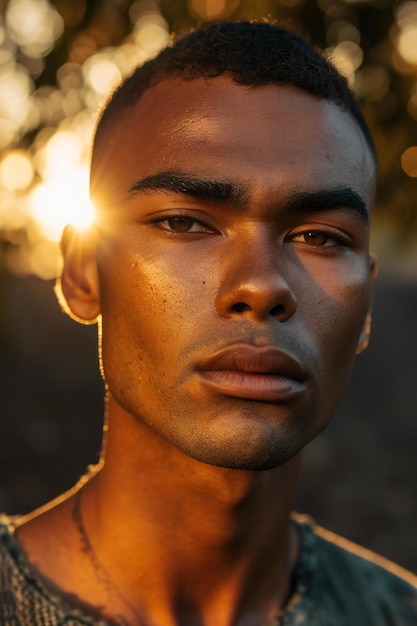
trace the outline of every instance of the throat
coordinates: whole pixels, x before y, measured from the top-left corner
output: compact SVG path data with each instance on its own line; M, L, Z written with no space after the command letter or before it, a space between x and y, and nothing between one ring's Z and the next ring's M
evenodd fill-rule
M186 490L183 484L170 489L165 498L151 499L152 490L141 492L136 505L127 510L123 505L127 503L119 494L103 503L98 495L104 492L108 498L113 492L109 484L103 489L99 484L106 476L102 469L103 475L94 477L74 499L73 518L84 554L109 607L118 607L119 615L125 615L127 624L168 626L201 623L218 626L244 623L246 615L257 614L256 624L272 624L285 605L291 592L290 582L297 561L298 547L296 534L289 521L288 481L280 493L273 472L265 472L254 481L243 477L239 481L235 470L233 480L226 480L226 474L234 470L219 470L217 478L200 477L193 483L199 485L198 491L190 480ZM114 609L108 617L114 618Z
M135 583L122 575L118 565L102 561L88 534L83 518L81 492L74 499L73 518L86 556L97 580L107 599L102 617L109 618L119 626L154 625L169 626L201 623L210 626L228 626L245 622L248 614L257 614L256 624L274 625L292 592L290 584L297 560L298 548L296 533L291 525L281 547L266 546L263 551L258 551L257 559L242 549L235 549L233 557L215 560L210 553L196 555L190 571L186 572L187 558L171 563L171 567L161 571L154 569L148 570L149 574L136 570Z

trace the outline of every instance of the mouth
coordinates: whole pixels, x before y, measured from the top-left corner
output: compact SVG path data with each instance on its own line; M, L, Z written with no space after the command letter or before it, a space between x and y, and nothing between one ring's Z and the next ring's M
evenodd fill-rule
M306 377L302 367L299 362L287 353L272 346L258 348L245 344L235 344L217 353L199 366L199 374L205 384L214 391L220 394L243 399L274 402L283 402L292 400L303 392L305 388L304 382Z

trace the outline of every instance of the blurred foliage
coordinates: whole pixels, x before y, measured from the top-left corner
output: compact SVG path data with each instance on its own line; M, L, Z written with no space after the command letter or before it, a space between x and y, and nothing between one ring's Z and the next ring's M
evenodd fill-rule
M273 19L304 35L315 45L327 50L336 64L348 77L362 106L376 141L380 171L380 182L376 212L377 222L389 233L393 241L413 243L417 230L416 190L417 164L417 1L363 0L159 0L0 0L0 150L0 264L16 273L34 273L45 278L51 278L56 271L58 238L65 221L83 220L87 214L87 175L89 148L96 114L107 94L133 67L156 53L169 42L170 33L179 35L204 22L216 19L244 20ZM71 213L75 207L81 212L77 216Z

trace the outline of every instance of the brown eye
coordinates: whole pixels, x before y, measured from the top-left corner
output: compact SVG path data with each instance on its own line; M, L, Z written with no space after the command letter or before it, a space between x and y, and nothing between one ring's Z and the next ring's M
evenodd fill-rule
M305 243L312 245L319 246L323 246L327 244L329 239L327 234L316 231L309 231L305 233L304 232L303 236Z
M149 221L153 226L174 236L177 235L191 235L214 234L216 231L209 226L204 222L191 215L184 214L175 214L173 215L169 215L165 217L158 217Z
M175 232L184 233L189 232L195 222L195 220L185 217L178 216L176 217L169 218L166 220L170 229Z
M315 230L311 229L312 230L305 230L301 232L289 235L286 240L314 248L337 248L351 245L349 239L340 232L335 230L327 232L325 229L319 229Z

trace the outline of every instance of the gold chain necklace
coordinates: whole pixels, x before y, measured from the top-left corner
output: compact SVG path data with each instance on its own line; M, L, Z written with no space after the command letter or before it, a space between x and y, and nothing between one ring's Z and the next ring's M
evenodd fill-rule
M108 599L108 605L111 606L112 600L116 599L128 608L140 625L142 622L140 616L133 606L122 593L104 567L100 561L93 547L92 546L84 525L81 507L81 494L82 490L80 489L75 496L72 514L74 522L79 534L82 544L82 550L89 560L95 574L97 581L105 591ZM119 613L115 615L117 626L130 626L125 616Z

